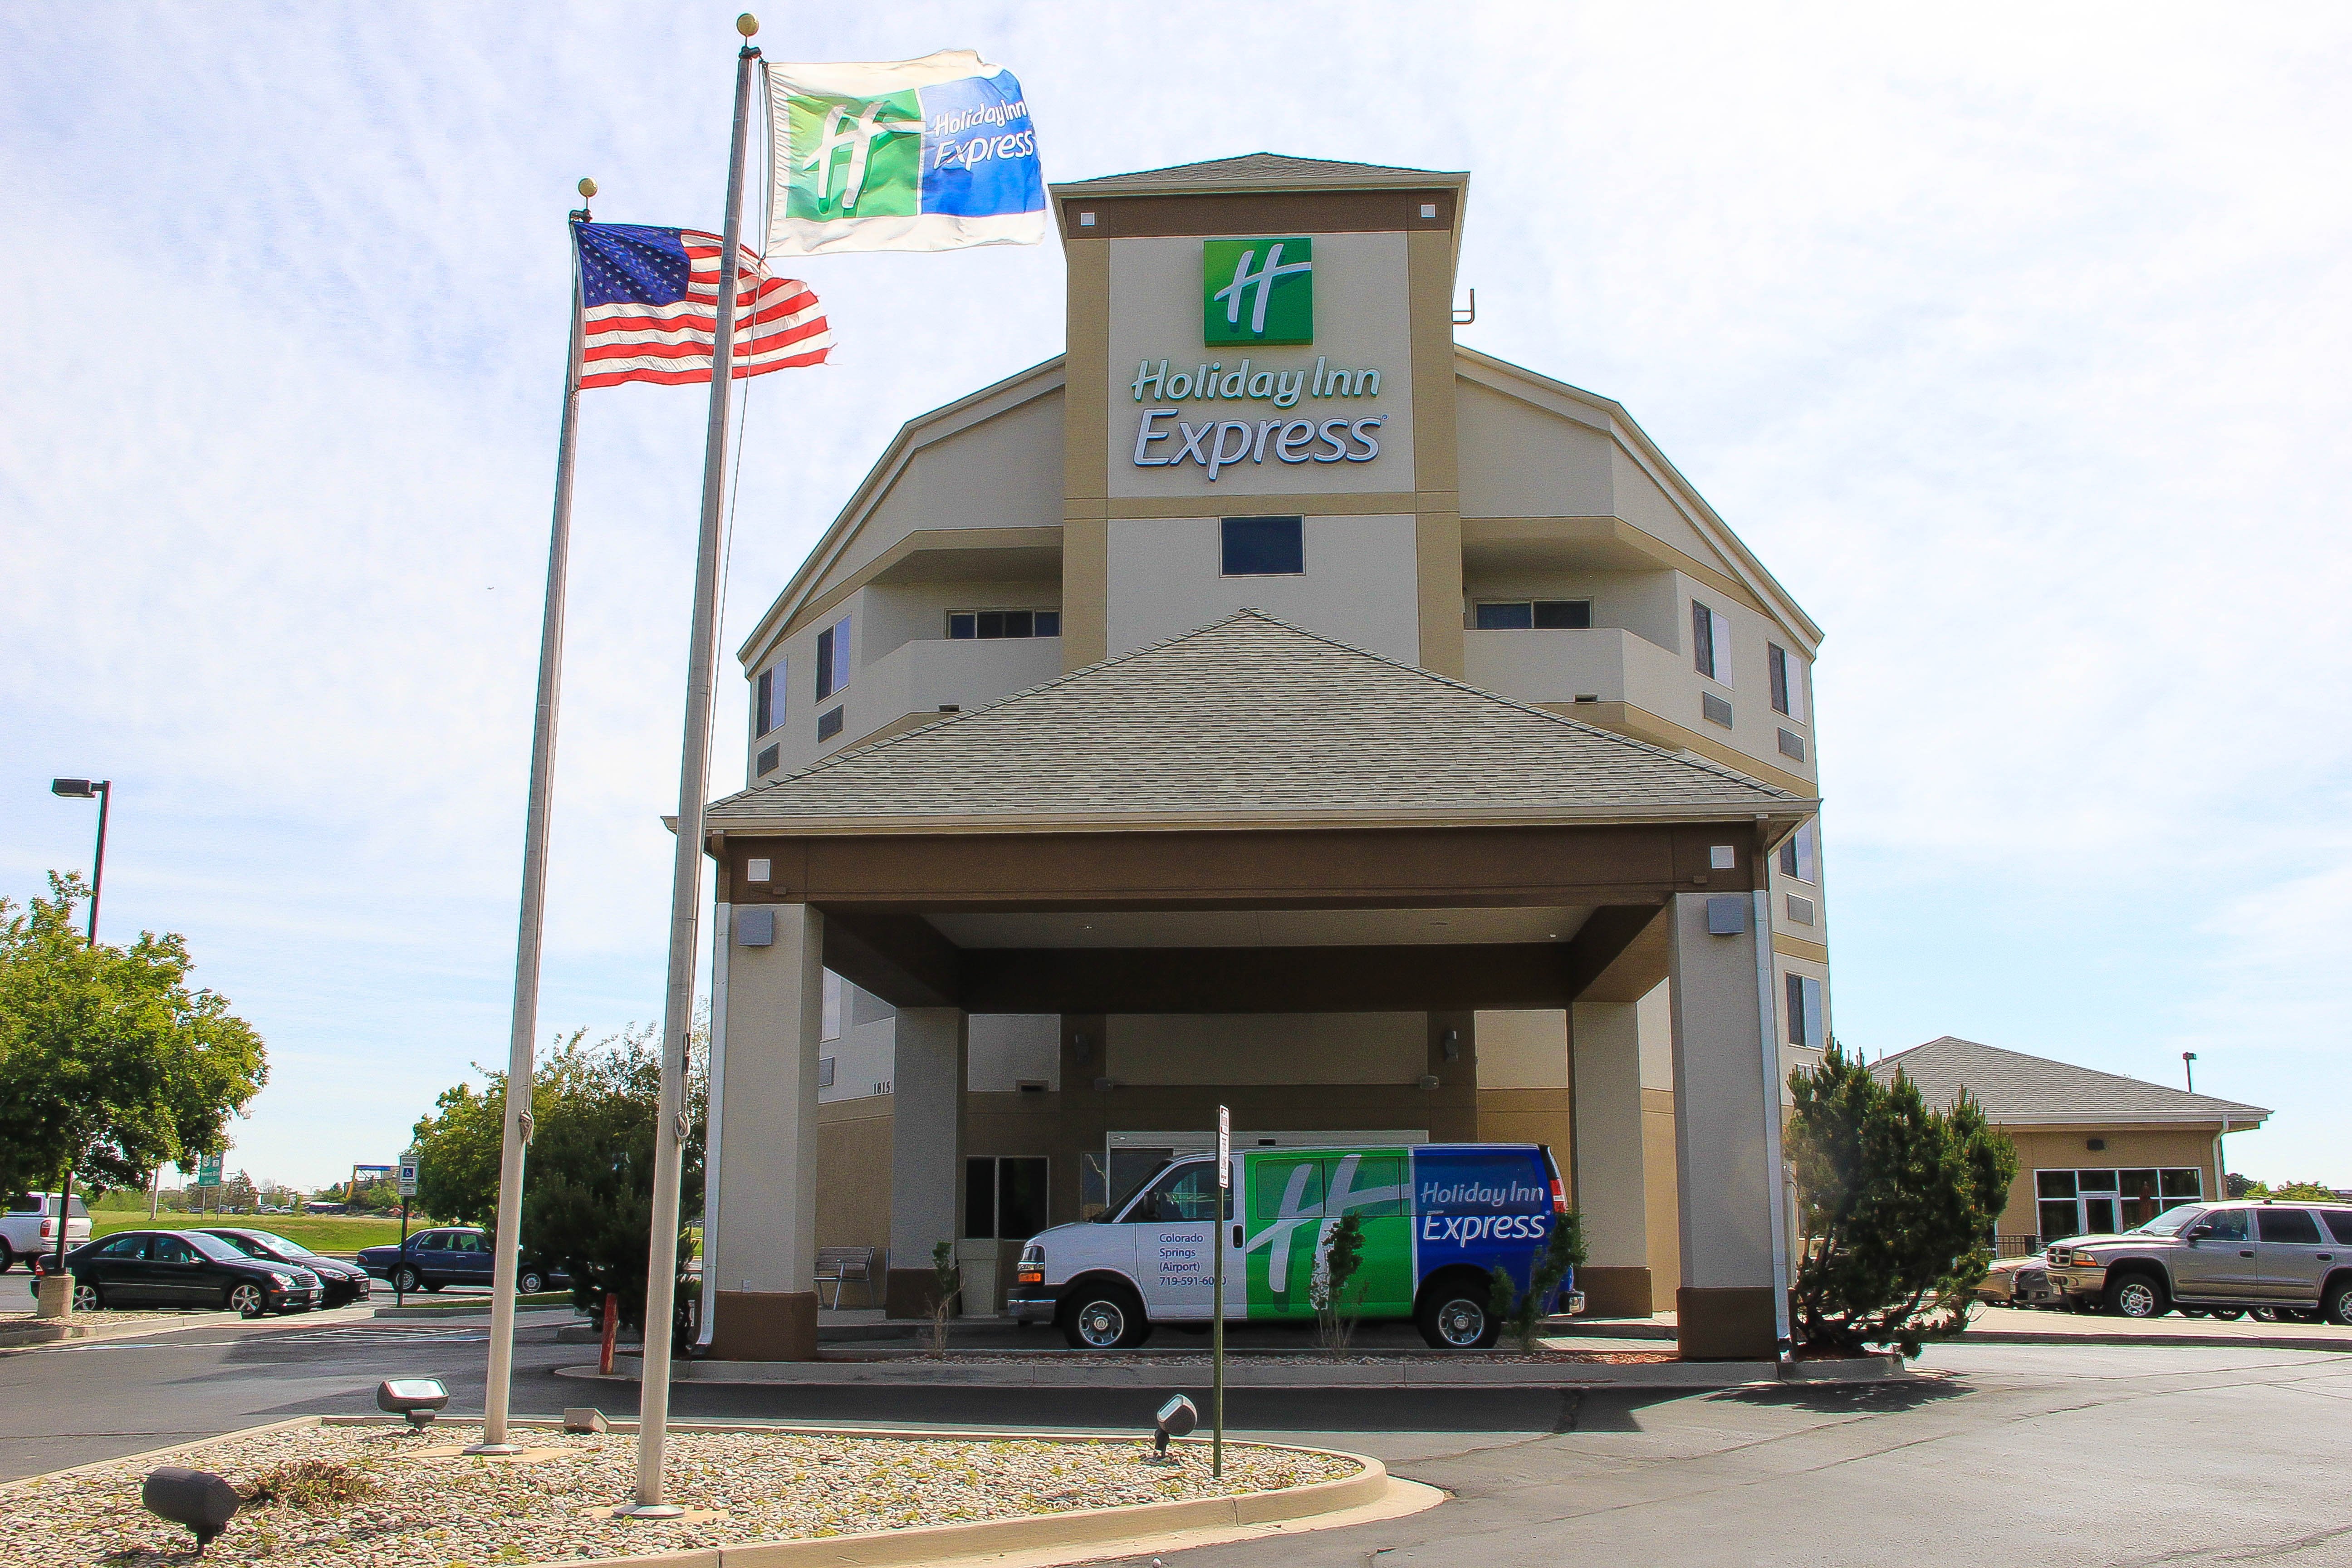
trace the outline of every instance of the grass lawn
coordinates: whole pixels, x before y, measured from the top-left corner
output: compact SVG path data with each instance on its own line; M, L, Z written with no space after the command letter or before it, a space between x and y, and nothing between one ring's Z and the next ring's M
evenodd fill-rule
M332 1215L196 1215L163 1211L152 1224L152 1228L243 1228L268 1231L324 1254L351 1253L367 1246L396 1244L402 1232L399 1218ZM97 1213L91 1216L93 1237L127 1230L152 1228L145 1213ZM411 1234L428 1227L429 1222L412 1218Z

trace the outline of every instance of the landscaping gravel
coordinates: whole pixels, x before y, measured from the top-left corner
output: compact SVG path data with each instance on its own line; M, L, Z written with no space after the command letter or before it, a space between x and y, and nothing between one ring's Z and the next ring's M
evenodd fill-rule
M1212 1482L1206 1443L1179 1444L1175 1465L1147 1464L1150 1444L888 1438L673 1431L665 1483L668 1500L723 1516L677 1522L613 1521L595 1512L632 1498L635 1436L516 1431L537 1462L427 1456L479 1439L479 1426L449 1423L414 1436L404 1428L301 1426L238 1438L196 1450L177 1462L223 1474L245 1494L268 1476L308 1500L247 1505L204 1555L204 1563L267 1564L273 1568L479 1568L971 1521L1265 1490L1347 1478L1360 1469L1349 1459L1228 1443L1223 1482ZM192 1534L143 1510L139 1488L150 1464L115 1463L0 1493L0 1563L58 1568L138 1568L194 1562ZM288 1486L288 1471L308 1461L301 1486Z

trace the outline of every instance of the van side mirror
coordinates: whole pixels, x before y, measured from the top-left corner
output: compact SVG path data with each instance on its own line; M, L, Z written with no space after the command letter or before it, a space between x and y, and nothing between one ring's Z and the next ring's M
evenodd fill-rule
M2201 1224L2191 1227L2188 1234L2188 1239L2192 1241L2210 1237L2214 1233L2213 1226Z

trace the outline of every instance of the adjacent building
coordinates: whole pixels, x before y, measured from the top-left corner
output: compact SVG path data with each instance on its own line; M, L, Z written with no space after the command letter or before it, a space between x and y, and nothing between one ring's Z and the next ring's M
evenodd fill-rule
M813 1354L816 1246L873 1247L893 1310L919 1308L938 1242L955 1242L980 1307L1028 1234L1097 1212L1171 1152L1203 1147L1222 1102L1245 1143L1494 1138L1549 1143L1585 1215L1594 1257L1582 1279L1596 1311L1679 1310L1686 1354L1767 1354L1786 1333L1781 1082L1825 1042L1831 998L1811 673L1822 631L1618 404L1454 342L1456 278L1468 175L1258 155L1055 187L1068 278L1066 353L908 423L743 644L751 771L707 818L719 869L706 1325L720 1356Z
M2010 1137L2019 1154L2019 1169L1998 1228L2000 1255L2019 1257L2061 1237L2124 1231L2180 1204L2226 1195L2222 1139L2263 1126L2271 1110L1946 1036L1874 1062L1872 1073L1889 1082L1899 1070L1918 1086L1930 1105L1948 1109L1964 1089L1979 1102L1990 1123Z

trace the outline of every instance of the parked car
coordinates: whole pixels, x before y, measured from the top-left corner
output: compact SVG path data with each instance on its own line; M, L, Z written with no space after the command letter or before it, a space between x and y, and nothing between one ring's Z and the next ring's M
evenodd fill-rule
M204 1233L218 1237L252 1258L291 1265L319 1276L323 1291L323 1306L333 1307L368 1300L373 1281L364 1270L353 1264L320 1255L294 1241L268 1231L230 1228L209 1228Z
M2052 1286L2074 1302L2101 1304L2108 1310L2129 1318L2154 1318L2176 1308L2229 1317L2248 1310L2259 1317L2313 1313L2331 1323L2352 1326L2352 1205L2260 1201L2180 1205L2121 1236L2069 1238L2052 1244L2045 1252Z
M437 1291L451 1284L491 1285L493 1279L494 1247L490 1237L477 1227L445 1226L412 1235L404 1243L362 1248L356 1257L360 1267L371 1276L394 1284L395 1289ZM562 1268L526 1258L517 1277L517 1293L526 1295L570 1286L570 1277Z
M65 1201L56 1193L30 1193L19 1194L0 1217L0 1273L5 1273L18 1257L28 1258L41 1252L54 1252L57 1247L58 1216ZM68 1248L89 1238L92 1226L82 1198L71 1197L64 1214Z
M119 1233L68 1252L63 1264L73 1281L76 1310L146 1307L216 1307L237 1310L246 1318L307 1310L320 1304L325 1292L318 1275L306 1268L251 1258L221 1238L202 1231L134 1231ZM54 1258L43 1254L35 1268L37 1278L57 1268Z
M1227 1320L1311 1321L1326 1239L1335 1223L1352 1214L1363 1227L1360 1263L1350 1291L1360 1321L1412 1321L1433 1348L1468 1349L1493 1346L1503 1326L1489 1309L1492 1268L1502 1267L1523 1292L1566 1204L1558 1171L1544 1145L1496 1143L1246 1150L1234 1154L1223 1313ZM1141 1344L1156 1325L1205 1326L1219 1310L1212 1282L1220 1197L1213 1155L1173 1159L1097 1220L1048 1228L1024 1247L1007 1307L1019 1321L1057 1321L1073 1348L1107 1349ZM1566 1279L1547 1308L1573 1312L1582 1304Z
M2046 1260L2040 1253L2027 1257L1998 1259L1990 1268L1985 1279L1973 1291L1975 1299L1995 1304L2021 1308L2054 1308L2067 1305L2063 1297L2051 1287Z

